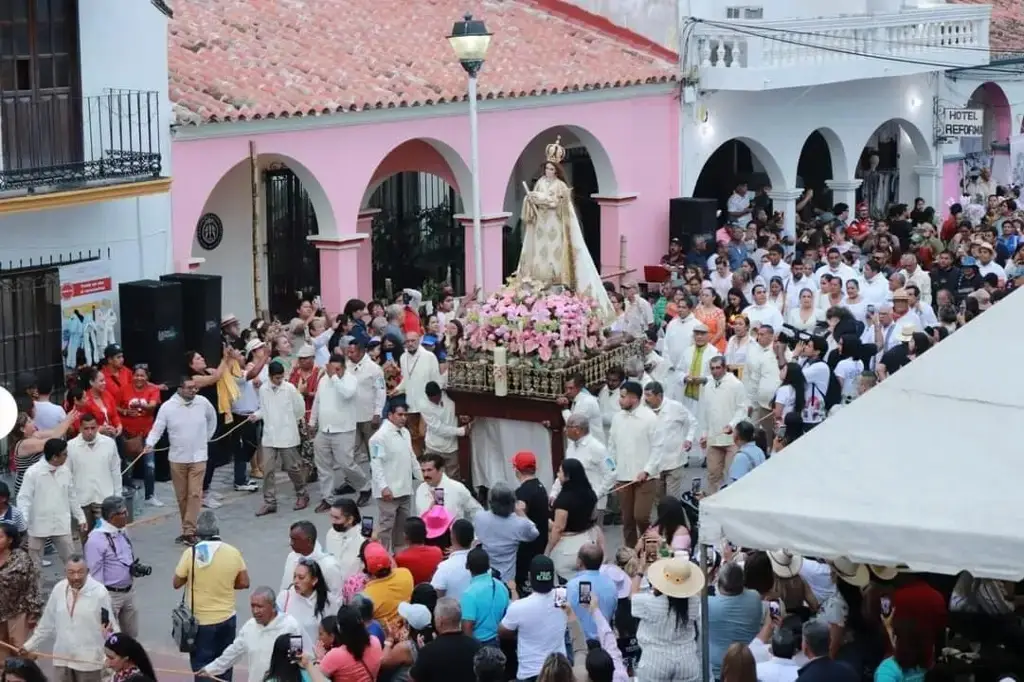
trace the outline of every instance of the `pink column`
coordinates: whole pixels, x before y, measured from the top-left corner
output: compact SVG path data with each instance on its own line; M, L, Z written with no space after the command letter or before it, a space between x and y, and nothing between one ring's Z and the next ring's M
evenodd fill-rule
M474 251L473 218L465 213L454 216L465 229L465 271L466 293L472 292L475 287L479 285L485 295L495 291L503 284L503 229L512 214L505 212L481 215L481 233L483 244L483 274L481 278L476 272Z
M382 210L374 208L362 208L359 213L357 219L357 234L366 235L366 239L360 244L358 258L358 283L356 296L367 303L373 298L372 275L372 228L373 220Z
M602 275L621 274L624 269L622 261L622 244L621 239L625 235L629 210L630 206L635 202L637 195L633 194L617 195L605 195L595 194L590 196L599 204L601 211L601 222L600 226L601 238L601 262L598 267ZM639 237L639 232L634 231L634 236Z
M361 297L366 298L360 287L361 281L369 278L369 272L364 279L360 264L360 253L368 239L367 234L351 234L338 237L329 237L311 236L307 239L319 249L320 263L321 297L326 308L333 313L341 311L345 303L352 298Z

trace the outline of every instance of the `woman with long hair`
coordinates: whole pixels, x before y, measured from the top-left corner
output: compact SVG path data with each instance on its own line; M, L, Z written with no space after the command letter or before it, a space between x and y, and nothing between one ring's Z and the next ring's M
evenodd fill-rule
M147 652L137 640L130 636L120 633L115 633L106 638L104 649L107 667L114 671L112 682L156 682L157 677Z
M327 584L320 566L315 560L307 557L301 557L296 564L293 575L293 582L288 589L278 594L277 603L279 613L286 613L292 616L304 630L309 641L316 641L319 633L319 625L322 618L334 612L338 606L329 594Z
M461 357L464 351L464 330L462 322L457 319L450 319L446 321L444 331L444 346L448 356L455 358Z
M19 410L14 427L9 437L10 453L16 467L16 475L13 495L16 500L27 469L41 459L45 442L52 438L63 438L71 426L77 422L79 415L77 409L70 410L65 419L52 429L38 429L33 422L34 406L29 398L18 398L17 402Z
M749 306L748 300L741 289L735 288L730 288L726 296L726 304L723 310L724 318L728 320L739 314ZM731 336L732 330L727 325L726 330L726 337Z
M571 664L566 656L560 653L553 653L548 655L543 664L540 672L535 682L574 682L575 680L573 669Z
M874 682L922 682L925 674L930 665L928 647L923 633L914 620L897 618L898 614L891 621L883 620L885 627L889 634L893 650L892 656L884 659L875 671Z
M724 356L727 367L731 372L741 374L746 364L747 352L752 346L750 333L750 322L744 314L739 314L729 319L732 334L728 341Z
M21 547L21 534L15 525L7 521L0 523L0 584L3 588L0 592L0 640L19 648L29 638L29 620L37 618L41 614L43 604L39 591L39 571L26 550Z
M0 676L0 682L47 682L47 678L36 662L27 658L17 657L9 657L4 662L2 673Z
M784 424L786 416L792 412L802 416L806 395L806 383L802 368L796 362L789 362L781 369L781 383L773 398L773 408L776 430Z
M721 299L712 287L708 286L701 289L697 305L693 309L694 316L709 328L709 343L715 347L719 353L724 352L726 347L726 333L727 321L721 306Z
M303 652L297 655L291 647L291 634L282 634L275 639L268 668L263 679L264 682L326 682L325 674L320 671L314 663L311 655Z
M358 610L352 606L343 606L338 610L337 617L336 646L329 651L320 662L320 669L326 677L335 682L374 682L379 672L382 658L382 645L376 638L371 638Z
M744 643L739 642L731 644L723 657L720 682L758 682L755 659L748 645Z
M785 285L782 278L778 276L772 276L769 282L767 302L772 305L783 315L785 315L787 299L785 291Z
M638 619L637 640L642 652L636 674L640 681L655 680L662 682L697 682L701 677L701 657L697 631L699 616L699 602L691 599L700 593L706 581L700 567L685 558L667 558L658 560L647 566L645 553L640 555L642 569L632 580L631 612L633 617ZM652 588L650 592L640 592L640 585L644 572Z
M384 643L381 670L390 672L389 682L410 682L410 671L417 660L421 648L434 639L434 631L432 623L432 612L423 604L408 603L399 607L400 622L391 624L387 629L387 637Z
M552 523L550 527L547 547L545 553L552 558L557 576L568 581L577 573L577 555L582 546L591 542L596 542L603 546L603 537L595 523L596 495L587 477L582 463L578 459L571 458L563 460L557 475L562 487L552 506Z
M648 540L655 539L671 553L678 551L684 551L688 553L692 545L692 540L690 524L682 503L679 499L665 496L658 504L656 510L656 519L654 525L650 526L637 543L636 551L638 556L644 553L644 545Z
M798 295L798 305L787 312L786 317L786 323L794 328L805 331L813 330L822 317L822 312L816 304L817 296L813 289L806 287L801 289Z

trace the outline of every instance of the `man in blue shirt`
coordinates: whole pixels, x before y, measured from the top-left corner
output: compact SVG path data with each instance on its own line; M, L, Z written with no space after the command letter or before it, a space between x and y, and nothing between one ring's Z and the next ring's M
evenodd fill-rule
M611 623L613 618L618 598L617 590L613 581L599 571L605 555L599 545L590 542L579 549L577 561L578 574L566 585L567 599L581 627L585 640L599 640L596 624L590 612L589 603L580 604L580 584L589 582L591 594L597 597L599 607L606 620Z
M749 421L743 421L738 423L734 429L734 440L737 450L728 473L727 482L731 484L750 472L757 466L765 462L766 458L764 451L754 442L755 428Z
M466 567L472 576L469 585L463 592L459 601L462 613L462 629L464 634L472 636L484 645L492 645L497 646L498 626L504 616L510 602L509 590L501 581L491 575L489 556L483 548L479 546L469 551L466 557Z

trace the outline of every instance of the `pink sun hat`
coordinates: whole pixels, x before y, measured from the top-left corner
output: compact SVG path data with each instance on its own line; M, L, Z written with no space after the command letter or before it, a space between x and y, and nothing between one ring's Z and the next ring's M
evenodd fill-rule
M434 505L420 516L426 525L426 535L428 539L434 539L442 536L451 526L454 521L453 517L443 505Z

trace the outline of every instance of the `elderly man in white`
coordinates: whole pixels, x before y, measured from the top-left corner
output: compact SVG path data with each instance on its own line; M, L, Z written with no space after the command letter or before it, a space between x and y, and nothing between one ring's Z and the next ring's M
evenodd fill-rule
M89 532L93 529L101 518L101 504L107 498L120 493L122 479L119 459L115 439L99 433L99 427L95 416L89 413L83 413L80 419L80 434L67 443L68 458L66 467L71 474L78 503L82 506Z
M646 299L639 295L639 286L634 282L628 282L623 285L625 293L625 311L626 331L634 336L639 337L645 336L647 331L654 323L654 317L652 305Z
M616 470L615 462L609 455L605 444L595 436L591 430L591 422L580 414L574 414L567 419L565 429L567 441L564 459L578 459L582 464L588 480L597 497L597 512L603 512L607 506L607 494L614 487ZM561 480L556 476L548 498L553 502L561 491Z
M448 477L459 478L458 446L458 438L467 436L470 426L468 421L460 425L460 421L456 414L454 402L444 392L436 382L431 381L426 384L425 389L427 399L421 406L421 415L426 425L425 444L425 454L440 456L443 462L443 470Z
M446 385L446 377L441 374L438 360L434 353L421 349L419 332L411 331L406 334L404 345L406 351L399 359L402 379L398 386L392 391L392 395L404 394L408 408L406 417L413 448L417 456L422 455L425 449L425 432L426 426L422 418L422 410L427 399L425 388L428 382L435 382L443 389Z
M756 330L756 343L749 344L742 381L746 389L751 408L750 416L755 426L764 429L768 437L768 443L772 442L774 431L774 424L772 404L775 392L781 384L779 360L773 345L774 331L770 325L763 325Z
M303 510L309 505L309 497L306 491L306 481L300 470L300 461L298 449L300 444L299 421L305 416L305 402L295 386L286 380L284 366L275 359L268 366L269 381L258 388L259 407L248 419L263 422L262 444L263 452L263 493L264 503L256 513L257 517L277 512L276 473L279 466L287 473L295 490L296 500L293 510Z
M660 475L665 488L664 495L678 499L682 495L686 477L684 470L688 462L689 453L696 438L697 422L695 417L681 402L664 397L664 387L658 382L652 381L645 386L644 393L645 404L658 416L651 447L660 451L661 470Z
M670 375L666 382L668 397L680 401L683 397L684 383L688 368L685 361L686 351L694 344L694 330L700 323L692 313L692 299L684 295L677 304L678 315L670 321L666 327L664 342L664 353L669 362Z
M41 566L42 553L47 539L52 540L62 561L66 564L73 552L71 518L75 519L82 537L86 535L88 528L83 510L78 502L70 470L64 466L68 457L66 441L53 437L44 443L43 458L28 468L25 473L16 504L28 521L28 551L36 566Z
M708 477L708 494L714 494L721 487L725 472L729 470L736 450L733 437L733 430L736 425L747 418L749 403L746 391L741 381L727 370L724 357L716 356L710 362L711 378L705 386L701 400L699 421L701 428L700 445L706 450Z
M362 490L365 486L366 475L355 463L355 452L357 436L356 405L359 384L354 373L347 371L344 356L332 355L319 382L309 417L309 427L316 432L314 439L314 459L320 485L320 501L315 509L316 514L326 512L330 507L336 485L334 472L336 467L341 469L349 484L356 490Z
M391 552L394 548L392 540L395 527L404 528L405 520L412 512L413 481L422 482L421 470L413 448L411 437L406 425L407 407L400 401L393 401L389 404L387 418L370 441L370 460L373 496L377 501L379 516L377 528L379 542Z
M81 555L72 555L66 562L65 571L66 577L54 586L33 634L24 645L20 653L29 656L40 651L43 643L53 637L54 643L52 653L54 660L55 682L101 682L105 662L104 645L108 631L120 631L108 591L103 585L89 575L87 564ZM102 620L103 609L107 612L109 622L106 626Z
M587 389L585 379L582 373L576 373L566 380L564 388L564 395L559 397L556 401L559 406L563 408L561 413L564 422L568 423L571 416L579 416L588 421L589 425L588 431L591 436L604 444L606 440L602 410L599 400Z
M460 482L449 477L444 470L445 461L439 454L427 454L420 461L420 471L424 480L416 489L414 504L415 513L421 515L436 504L441 504L451 515L453 519L462 518L472 520L475 514L483 508L466 486Z
M263 682L269 666L275 640L282 635L290 635L303 636L303 631L298 622L290 614L277 612L275 593L270 587L256 587L249 598L252 616L240 629L235 639L218 658L197 672L199 677L218 676L231 669L245 655L249 682ZM303 637L304 651L309 645Z

